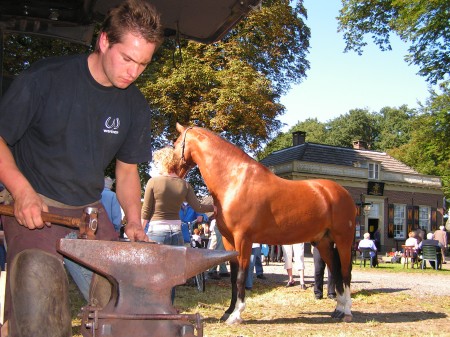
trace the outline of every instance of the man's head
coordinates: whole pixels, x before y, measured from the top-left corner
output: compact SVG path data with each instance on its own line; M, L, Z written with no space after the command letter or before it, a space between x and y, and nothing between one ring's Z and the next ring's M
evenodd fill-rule
M427 239L429 240L433 240L434 238L434 234L430 232L427 234Z
M98 38L95 52L92 56L89 68L94 79L100 84L107 87L114 86L120 89L125 89L135 81L151 61L153 56L163 39L163 32L159 16L155 9L149 4L143 0L126 0L117 7L112 9L105 20Z
M364 233L364 237L363 235L364 239L366 239L366 240L370 239L370 233Z
M102 33L105 33L111 46L117 43L121 43L124 35L128 33L139 36L145 39L147 42L154 43L158 46L163 42L163 29L160 20L160 15L153 6L144 0L127 0L120 3L120 5L111 9L105 19L102 25L96 47L96 51L99 51L99 40Z

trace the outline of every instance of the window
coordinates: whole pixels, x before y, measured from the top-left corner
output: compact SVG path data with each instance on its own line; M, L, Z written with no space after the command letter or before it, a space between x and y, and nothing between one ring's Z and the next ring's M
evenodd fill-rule
M431 212L430 207L424 206L419 206L419 227L428 233L430 230L431 229L430 224L430 216Z
M397 239L405 239L406 217L406 206L404 205L394 205L394 238Z
M370 179L379 180L379 164L375 163L369 163L368 166L368 178Z

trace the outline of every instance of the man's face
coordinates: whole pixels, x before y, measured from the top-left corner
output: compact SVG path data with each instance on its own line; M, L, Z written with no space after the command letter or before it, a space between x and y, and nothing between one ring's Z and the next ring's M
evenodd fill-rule
M108 40L106 34L103 32L100 41L100 47L102 70L103 73L100 79L96 79L104 86L114 86L118 88L125 89L136 80L150 62L158 44L148 42L141 37L130 33L125 34L121 42L111 45Z

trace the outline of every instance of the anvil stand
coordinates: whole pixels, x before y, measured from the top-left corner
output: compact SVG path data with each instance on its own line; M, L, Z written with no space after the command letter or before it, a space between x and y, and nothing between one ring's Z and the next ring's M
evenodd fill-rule
M209 268L237 256L237 252L220 251L154 244L141 242L129 242L71 239L61 239L58 243L57 248L62 254L106 277L112 284L112 294L109 302L104 308L86 307L82 309L82 333L84 337L101 337L105 336L114 337L199 337L203 336L202 320L199 314L188 315L178 313L171 303L171 290L174 286L184 284L188 279ZM189 322L194 321L194 325Z

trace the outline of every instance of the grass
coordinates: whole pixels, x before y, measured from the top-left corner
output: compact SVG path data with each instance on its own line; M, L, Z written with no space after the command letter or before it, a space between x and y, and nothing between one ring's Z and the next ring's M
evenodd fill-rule
M228 308L231 291L229 280L207 281L206 292L200 293L192 286L178 286L175 306L182 313L191 314L198 313L203 317L204 337L238 337L281 336L285 337L296 336L359 336L364 337L379 336L450 336L450 302L448 297L434 296L420 297L403 292L363 289L352 292L353 323L345 323L332 319L329 314L335 309L335 301L327 299L315 301L311 286L304 292L297 287L287 288L279 284L265 283L255 283L252 292L247 292L246 309L241 317L245 320L242 324L230 326L219 321L224 311ZM399 277L411 277L406 274L423 273L450 275L450 270L428 270L407 269L399 264L380 264L378 268L361 268L361 272L372 273L374 278L379 273L398 273ZM79 331L80 321L74 318L74 336L80 336ZM74 317L83 303L73 302ZM71 297L80 296L76 288L72 289ZM353 267L359 269L359 263Z

